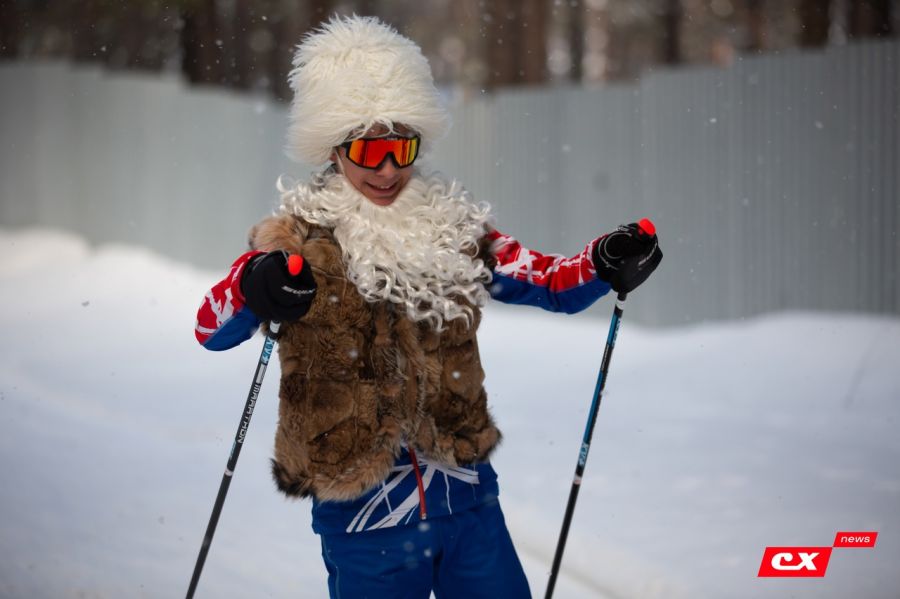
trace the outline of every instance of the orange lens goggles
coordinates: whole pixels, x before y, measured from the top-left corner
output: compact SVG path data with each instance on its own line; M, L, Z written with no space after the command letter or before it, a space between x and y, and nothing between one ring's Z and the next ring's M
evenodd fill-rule
M358 166L369 169L378 169L390 155L396 167L401 168L410 166L416 159L418 152L420 140L419 136L409 137L386 137L357 139L340 144L346 149L346 155L351 162Z

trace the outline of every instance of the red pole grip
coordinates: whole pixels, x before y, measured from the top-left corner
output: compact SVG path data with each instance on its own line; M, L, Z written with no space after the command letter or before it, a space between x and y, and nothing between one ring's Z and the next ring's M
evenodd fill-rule
M655 226L651 220L647 218L644 218L639 221L638 226L641 232L649 236L652 236L656 234L656 230Z
M288 258L288 262L287 262L289 273L293 276L299 275L302 269L303 265L303 259L301 255L295 254L291 254Z

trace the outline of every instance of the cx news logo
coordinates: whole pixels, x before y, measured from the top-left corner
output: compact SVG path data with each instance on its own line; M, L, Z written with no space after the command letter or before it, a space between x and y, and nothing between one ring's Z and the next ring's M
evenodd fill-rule
M837 532L832 546L826 547L766 547L762 559L757 577L824 577L826 572L833 548L874 548L877 538L878 532Z

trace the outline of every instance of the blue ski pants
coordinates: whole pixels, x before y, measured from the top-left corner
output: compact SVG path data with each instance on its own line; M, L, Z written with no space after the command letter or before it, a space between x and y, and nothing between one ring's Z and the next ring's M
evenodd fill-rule
M526 577L512 543L499 503L495 501L466 510L414 524L348 534L321 535L323 557L328 571L329 592L332 599L428 599L433 590L436 599L527 599L531 597Z

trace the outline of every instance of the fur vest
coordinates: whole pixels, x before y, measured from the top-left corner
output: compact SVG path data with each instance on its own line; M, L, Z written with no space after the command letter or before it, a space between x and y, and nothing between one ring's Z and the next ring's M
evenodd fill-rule
M470 328L463 319L452 320L441 334L410 320L389 302L368 303L346 276L340 248L329 229L308 223L297 216L285 215L267 218L250 230L250 247L265 251L283 249L300 254L310 263L318 290L310 310L300 321L282 324L279 342L281 372L279 420L271 469L278 488L290 497L314 496L320 500L350 500L360 496L387 478L401 449L401 440L411 444L420 454L449 465L468 464L486 460L501 438L489 413L476 337L481 312L473 305L474 321ZM491 259L483 242L479 255L490 266Z

